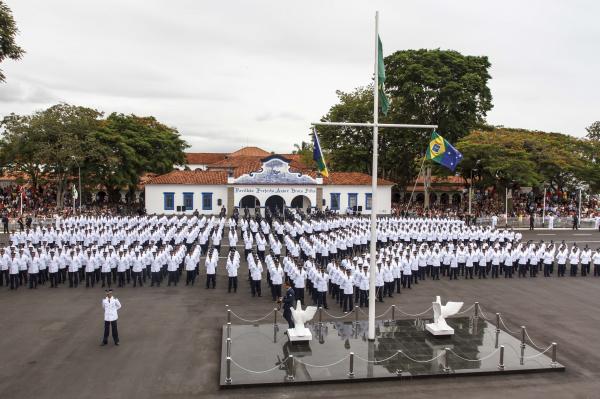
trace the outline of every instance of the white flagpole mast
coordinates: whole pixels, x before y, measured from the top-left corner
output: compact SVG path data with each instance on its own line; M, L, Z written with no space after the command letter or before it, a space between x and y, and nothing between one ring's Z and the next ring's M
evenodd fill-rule
M369 297L368 320L368 340L375 340L375 317L376 295L375 279L377 270L376 268L377 218L377 186L378 164L378 63L378 11L376 11L375 18L375 37L374 82L373 93L374 97L373 120L373 146L372 151L373 155L372 162L372 199L370 220L371 224L370 229L370 265L369 270L370 274L369 283Z

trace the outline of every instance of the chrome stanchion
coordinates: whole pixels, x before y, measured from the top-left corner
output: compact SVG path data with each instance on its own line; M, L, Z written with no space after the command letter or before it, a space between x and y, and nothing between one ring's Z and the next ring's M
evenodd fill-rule
M274 316L274 326L277 326L277 308L274 308L274 312L273 310Z
M227 339L230 339L231 335L231 322L228 322L226 326Z
M496 313L496 332L499 333L500 331L500 313Z
M319 306L319 325L321 325L322 327L323 321L323 320L322 316L323 310L322 306Z
M504 369L504 349L505 349L504 345L501 345L500 348L500 357L498 367L499 370L503 371Z
M552 356L551 367L556 367L557 365L557 343L553 342L552 345Z
M474 317L477 318L479 317L479 302L475 302L474 313Z
M227 338L226 343L226 356L229 357L231 356L231 342L232 344L231 338Z
M353 378L354 376L354 352L350 352L349 371L348 376L349 378Z
M359 306L355 306L354 308L355 320L354 319L355 324L358 324L358 316Z
M446 348L448 347L444 348L443 365L443 370L445 373L449 373L450 372L449 363L449 356L450 348Z
M232 381L231 376L231 357L228 356L226 359L226 376L225 383L229 385Z
M289 355L288 357L287 374L287 380L290 381L294 381L294 359L293 355Z
M224 305L226 306L227 314L227 322L230 323L231 321L231 308L230 310L229 305Z
M521 348L525 348L526 346L526 328L525 326L521 326Z
M395 305L392 305L392 319L394 322L395 318Z

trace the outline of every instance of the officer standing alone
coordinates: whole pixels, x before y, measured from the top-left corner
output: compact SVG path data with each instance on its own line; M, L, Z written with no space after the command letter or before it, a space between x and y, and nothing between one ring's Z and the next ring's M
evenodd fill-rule
M119 345L118 329L117 327L118 311L121 307L120 301L116 298L113 297L112 290L110 289L106 291L106 297L103 299L102 304L104 311L104 331L103 340L101 346L107 345L109 332L112 327L112 335L115 345Z
M287 281L284 283L285 293L285 297L282 298L281 301L283 304L283 316L288 323L289 328L294 328L295 326L292 316L291 308L294 306L295 298L295 294L293 289Z

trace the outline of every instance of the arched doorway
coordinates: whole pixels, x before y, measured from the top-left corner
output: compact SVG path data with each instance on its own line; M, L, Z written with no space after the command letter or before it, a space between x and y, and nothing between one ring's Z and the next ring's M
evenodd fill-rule
M461 195L457 193L456 193L452 195L452 200L453 204L457 204L457 205L461 203Z
M265 207L270 209L273 214L277 209L281 212L283 212L283 210L285 203L284 199L281 196L277 195L273 195L268 198L265 202Z
M449 201L449 195L446 193L442 193L440 197L440 200L441 204L446 205L448 205Z
M423 203L424 203L424 199L425 197L423 193L418 193L416 196L416 202Z
M291 200L290 207L293 208L298 209L298 208L306 210L305 209L311 206L311 204L310 199L306 196L302 195L298 195Z
M256 196L252 195L247 195L243 197L242 197L239 203L239 207L243 209L243 208L247 208L251 210L253 210L255 207L260 206L260 202L258 198Z
M430 199L430 204L436 204L436 203L438 199L438 197L436 193L430 193L429 197Z

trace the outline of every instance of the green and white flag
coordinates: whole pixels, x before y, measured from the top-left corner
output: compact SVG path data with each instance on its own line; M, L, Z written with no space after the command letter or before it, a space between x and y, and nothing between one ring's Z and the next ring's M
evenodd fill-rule
M381 108L381 112L385 115L387 115L389 108L389 101L385 93L385 78L386 80L385 71L384 60L383 56L382 43L380 38L378 35L378 95L379 107Z

